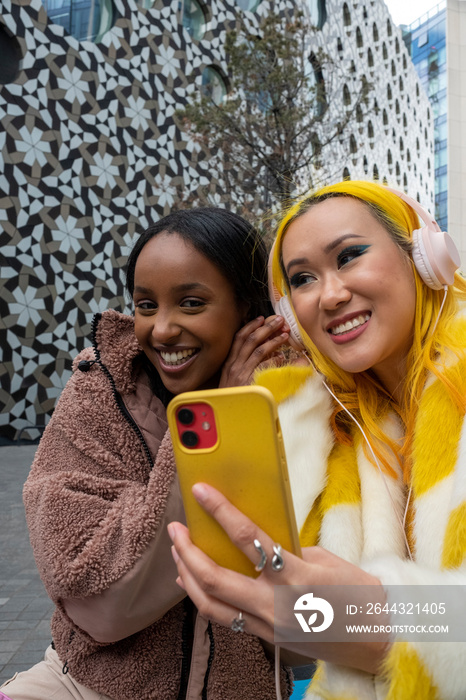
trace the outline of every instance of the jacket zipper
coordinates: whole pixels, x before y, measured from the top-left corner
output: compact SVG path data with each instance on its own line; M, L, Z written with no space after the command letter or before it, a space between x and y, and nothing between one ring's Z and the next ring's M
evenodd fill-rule
M101 359L100 351L97 346L96 334L98 324L101 318L101 314L99 313L94 316L92 323L92 340L94 353L96 358L96 362L101 368L107 377L110 383L115 401L120 412L136 434L144 450L146 456L152 469L154 465L154 462L141 430L128 410L121 396L116 388L114 380L110 372Z
M185 612L185 619L183 624L182 637L182 661L180 677L180 685L177 700L185 700L187 695L192 657L194 629L193 616L193 603L187 596L183 601Z
M73 639L76 633L74 629L70 630L70 634L68 642L65 656L67 656ZM63 666L62 669L62 674L65 675L69 672L68 662L66 658ZM52 647L55 648L55 647L52 641Z
M208 659L207 666L204 678L204 682L202 694L202 700L207 700L207 688L211 667L213 661L214 655L214 638L211 623L209 620L207 630L210 641L210 650Z

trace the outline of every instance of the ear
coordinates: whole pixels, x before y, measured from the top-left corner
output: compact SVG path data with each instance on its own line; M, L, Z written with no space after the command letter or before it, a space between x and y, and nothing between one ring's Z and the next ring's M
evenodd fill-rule
M240 312L242 317L242 326L246 325L251 320L250 310L251 312L251 304L248 302L243 301L239 305Z

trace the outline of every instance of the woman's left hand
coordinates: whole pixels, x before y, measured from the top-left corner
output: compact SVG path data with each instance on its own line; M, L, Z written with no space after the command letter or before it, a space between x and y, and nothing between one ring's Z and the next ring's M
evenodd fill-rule
M238 610L243 612L245 623L245 631L273 644L274 638L274 589L275 585L377 585L380 589L380 600L384 603L385 597L380 581L358 567L319 547L304 548L302 559L289 552L283 552L284 566L281 572L274 571L270 565L273 543L270 537L239 511L217 490L205 484L197 484L192 488L197 501L219 522L232 541L255 565L258 561L258 554L253 543L257 538L268 555L269 561L258 578L249 577L219 566L191 542L187 528L180 523L172 523L167 527L173 543L173 554L179 573L178 583L187 593L203 616L230 628L233 619L238 617ZM309 658L319 658L354 667L373 673L377 671L388 647L388 639L382 643L327 642L323 643L315 642L315 635L310 642L295 642L281 645Z

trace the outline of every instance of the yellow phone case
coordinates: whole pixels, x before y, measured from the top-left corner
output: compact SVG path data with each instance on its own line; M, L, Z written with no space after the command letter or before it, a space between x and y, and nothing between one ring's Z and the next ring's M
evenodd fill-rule
M249 559L233 545L219 524L201 508L192 495L191 488L196 482L204 482L217 488L236 506L284 548L300 556L301 554L282 438L275 401L271 393L265 388L252 386L182 393L170 402L167 411L183 501L188 525L193 542L221 566L252 576L258 575ZM176 419L179 408L205 403L213 412L217 433L215 444L209 447L186 447L182 442Z

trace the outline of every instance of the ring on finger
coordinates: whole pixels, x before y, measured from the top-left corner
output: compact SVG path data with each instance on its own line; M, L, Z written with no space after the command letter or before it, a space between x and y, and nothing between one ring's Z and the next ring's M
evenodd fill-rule
M255 567L256 572L261 572L264 568L266 564L267 560L267 556L265 551L258 539L254 539L253 543L255 548L260 555L260 559L259 563Z
M244 628L245 620L242 611L239 611L238 616L233 619L231 625L231 630L235 632L244 632Z
M284 560L282 554L282 549L280 544L277 543L273 545L273 552L274 552L271 563L271 566L274 571L279 572L284 569Z

